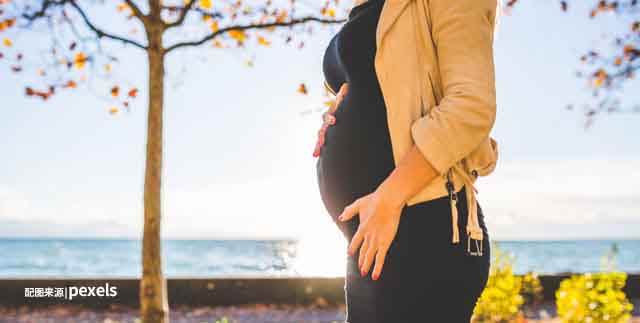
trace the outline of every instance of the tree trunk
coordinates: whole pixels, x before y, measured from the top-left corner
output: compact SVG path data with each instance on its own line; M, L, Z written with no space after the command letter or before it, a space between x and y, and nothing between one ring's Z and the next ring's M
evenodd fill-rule
M169 323L169 312L166 282L162 272L161 249L161 190L163 137L163 97L164 75L164 55L161 43L162 33L160 29L151 28L147 32L149 44L148 52L148 81L149 87L147 133L146 160L144 191L144 225L142 249L142 278L140 284L141 320L145 323Z

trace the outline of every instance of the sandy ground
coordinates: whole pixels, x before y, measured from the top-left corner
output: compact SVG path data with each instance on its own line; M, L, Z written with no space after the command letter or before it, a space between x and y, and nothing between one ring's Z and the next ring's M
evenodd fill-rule
M188 323L213 323L226 317L229 323L344 323L344 306L323 306L265 305L253 305L222 307L196 307L176 306L170 309L171 322ZM123 306L112 306L107 309L97 310L71 305L58 305L47 307L0 307L0 323L84 323L109 323L140 322L137 319L139 312L135 309ZM529 319L527 323L559 323L557 319L549 318L552 308L548 303L535 309L526 308L527 316L536 318ZM640 323L640 316L636 316L629 323ZM636 315L638 311L637 306L639 302L636 301Z

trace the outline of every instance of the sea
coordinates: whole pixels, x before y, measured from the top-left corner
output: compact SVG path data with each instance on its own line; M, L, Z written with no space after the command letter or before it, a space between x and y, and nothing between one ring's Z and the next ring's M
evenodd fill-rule
M163 272L168 277L336 277L344 275L346 259L346 243L329 243L322 241L287 240L162 240ZM0 238L0 278L40 278L44 277L105 278L141 277L141 241L131 239L52 239ZM493 246L502 253L511 256L516 273L536 272L542 274L589 272L601 271L613 265L614 269L631 273L640 273L640 240L567 240L563 241L496 241Z

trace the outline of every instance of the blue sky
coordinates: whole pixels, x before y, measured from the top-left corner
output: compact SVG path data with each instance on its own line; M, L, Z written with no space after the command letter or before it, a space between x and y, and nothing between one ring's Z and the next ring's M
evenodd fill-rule
M249 52L217 50L176 52L168 58L168 79L166 91L163 236L181 238L312 237L319 239L340 238L325 212L318 194L312 153L320 113L303 113L321 107L322 54L335 28L317 28L302 50L281 46L277 40L271 48L257 48ZM495 45L498 100L498 115L493 134L500 142L501 155L498 167L493 176L481 179L479 196L493 239L624 238L640 237L640 115L602 116L588 131L583 128L584 118L577 112L564 110L567 103L589 100L584 81L574 77L580 55L595 45L605 44L600 35L629 26L613 16L589 20L586 5L562 14L554 1L522 1L516 11L502 17ZM120 79L140 87L141 99L134 103L130 113L108 114L109 103L93 90L62 92L47 102L23 97L24 87L30 78L11 74L6 63L0 63L0 94L1 100L0 137L0 236L139 237L141 232L146 108L145 103L145 55L140 51L115 45L120 57L127 57L118 68ZM36 46L47 36L26 34L15 40L16 45ZM628 85L624 98L629 105L640 102L637 82ZM296 93L296 87L304 81L310 90L309 97ZM255 67L245 67L244 60L255 53ZM113 24L103 16L103 26Z

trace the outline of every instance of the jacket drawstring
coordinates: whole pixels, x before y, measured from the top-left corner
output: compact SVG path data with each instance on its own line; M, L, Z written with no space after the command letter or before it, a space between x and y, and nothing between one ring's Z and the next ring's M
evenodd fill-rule
M467 186L466 194L468 213L468 219L466 228L467 238L467 252L471 255L478 256L482 256L483 252L482 241L483 243L483 232L479 224L477 212L477 204L475 194L477 190L473 184L475 180L465 172L459 165L456 165L447 172L447 180L446 187L449 195L451 208L453 234L452 241L454 244L460 242L458 225L457 194L454 185L451 179L453 172L462 179L464 186ZM472 248L472 240L475 240L474 248Z

